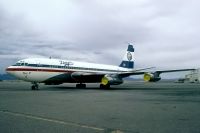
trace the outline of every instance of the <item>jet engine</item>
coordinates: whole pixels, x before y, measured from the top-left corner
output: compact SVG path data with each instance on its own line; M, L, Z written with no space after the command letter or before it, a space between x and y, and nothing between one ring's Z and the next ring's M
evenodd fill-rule
M160 80L161 80L160 73L155 72L153 73L145 73L144 76L144 81L151 82L156 82Z
M105 85L109 85L107 84L112 85L118 85L123 83L123 80L122 79L117 76L119 75L105 75L101 80L101 84Z

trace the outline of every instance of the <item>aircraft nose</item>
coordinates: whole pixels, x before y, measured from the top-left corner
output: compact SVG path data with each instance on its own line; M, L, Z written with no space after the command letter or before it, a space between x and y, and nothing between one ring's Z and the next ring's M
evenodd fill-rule
M11 67L9 67L11 66L7 67L5 71L9 74L13 73L11 71Z

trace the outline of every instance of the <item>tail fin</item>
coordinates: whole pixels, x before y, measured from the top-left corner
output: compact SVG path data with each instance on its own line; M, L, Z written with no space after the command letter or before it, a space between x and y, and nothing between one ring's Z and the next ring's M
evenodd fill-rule
M120 65L118 66L125 68L133 69L134 67L134 50L133 45L129 44L128 47L128 48L125 55L124 56L122 61Z

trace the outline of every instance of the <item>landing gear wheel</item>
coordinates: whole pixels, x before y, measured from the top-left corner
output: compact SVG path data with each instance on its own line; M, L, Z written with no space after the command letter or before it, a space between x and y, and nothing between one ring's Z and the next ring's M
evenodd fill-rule
M33 84L31 87L32 90L35 90L35 86Z
M39 85L37 83L33 83L33 85L31 87L32 90L39 90L38 87L39 89Z
M103 89L109 89L110 88L110 84L105 84L107 85L101 84L100 83L100 88Z
M76 88L86 88L86 84L76 84Z
M100 84L100 88L103 89L104 87L104 85L102 84Z

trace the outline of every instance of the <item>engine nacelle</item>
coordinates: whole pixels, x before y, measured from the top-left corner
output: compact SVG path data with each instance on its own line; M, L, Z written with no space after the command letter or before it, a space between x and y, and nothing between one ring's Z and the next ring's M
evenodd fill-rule
M101 84L105 85L109 85L107 84L112 85L118 85L123 83L123 80L116 75L106 75L102 78L101 83Z
M144 76L144 81L151 82L156 82L162 79L161 78L159 75L159 73L155 73L157 72L153 73L145 73Z

